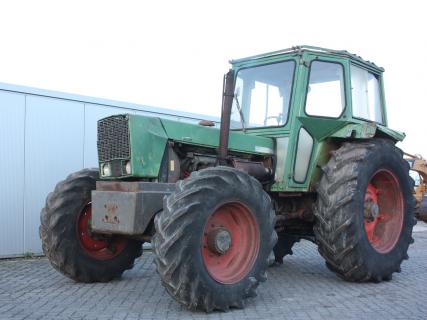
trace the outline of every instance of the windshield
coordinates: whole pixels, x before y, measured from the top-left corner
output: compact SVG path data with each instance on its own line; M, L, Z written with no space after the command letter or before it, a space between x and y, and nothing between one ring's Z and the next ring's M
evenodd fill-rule
M283 125L287 122L295 64L294 61L283 62L243 69L238 72L235 83L235 95L233 103L231 118L231 129L252 128L270 126L279 126Z

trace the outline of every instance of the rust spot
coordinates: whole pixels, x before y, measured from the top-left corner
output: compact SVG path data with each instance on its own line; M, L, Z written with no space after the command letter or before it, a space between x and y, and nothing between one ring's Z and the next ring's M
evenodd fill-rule
M96 188L96 190L103 191L114 191L131 192L135 192L139 190L138 186L138 182L126 182L126 183L115 181L97 181Z
M119 219L117 217L118 204L113 202L109 202L104 205L104 207L106 210L107 211L105 217L104 215L103 221L106 223L116 224L120 223Z
M108 203L105 205L108 213L108 215L112 215L115 214L118 208L118 205L115 203Z
M203 126L207 126L210 127L215 126L215 122L208 120L200 120L199 123L199 125Z

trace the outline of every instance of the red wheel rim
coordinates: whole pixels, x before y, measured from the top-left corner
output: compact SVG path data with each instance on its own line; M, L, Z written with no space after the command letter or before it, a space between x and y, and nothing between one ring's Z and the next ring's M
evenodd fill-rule
M113 258L120 254L124 249L128 241L126 238L114 236L106 239L98 238L92 233L90 228L92 211L91 210L91 205L90 203L84 207L79 216L77 223L77 233L80 244L87 254L93 258L100 260L108 260Z
M386 253L391 251L399 240L403 225L404 213L404 206L403 197L398 179L392 172L383 169L376 172L372 177L365 193L364 222L365 232L370 243L375 250L380 253Z
M236 283L243 279L249 272L253 266L259 251L260 241L259 228L255 216L246 206L239 202L233 202L224 204L218 207L208 219L205 225L202 240L202 254L205 266L209 274L217 281L224 284L231 284ZM217 238L219 234L230 240L228 248L222 252L213 244Z

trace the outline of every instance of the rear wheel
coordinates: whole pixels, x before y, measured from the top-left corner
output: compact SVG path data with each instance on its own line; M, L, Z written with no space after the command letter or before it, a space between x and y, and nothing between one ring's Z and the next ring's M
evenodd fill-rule
M341 148L334 152L327 165L323 168L324 174L318 186L318 199L315 208L316 221L314 230L319 251L326 261L327 267L346 280L353 281L378 281L391 279L392 273L400 270L400 266L403 260L408 258L407 252L409 244L413 242L412 236L412 229L415 222L413 212L415 201L412 194L413 182L408 173L409 169L407 162L403 160L401 151L391 143L385 140L374 140L366 143L345 143Z
M133 262L142 252L141 242L133 240L120 236L108 236L92 233L91 228L91 191L95 189L96 179L98 179L98 171L93 169L85 169L68 176L66 180L58 183L54 191L48 195L45 206L41 213L40 235L44 252L53 266L62 273L76 281L83 282L105 282L121 275L125 270L133 267Z
M404 212L403 195L400 188L400 184L395 174L386 169L380 169L374 174L370 180L365 194L364 213L364 228L369 242L374 249L380 253L386 253L392 250L395 246L399 239L403 224Z
M244 299L256 295L255 290L260 281L265 281L268 258L277 239L274 229L275 218L270 199L258 181L244 173L228 167L215 167L194 172L189 178L177 183L177 191L164 200L164 209L155 218L156 233L153 240L157 270L167 291L178 301L191 309L197 309L210 312L215 309L226 310L231 307L243 307Z

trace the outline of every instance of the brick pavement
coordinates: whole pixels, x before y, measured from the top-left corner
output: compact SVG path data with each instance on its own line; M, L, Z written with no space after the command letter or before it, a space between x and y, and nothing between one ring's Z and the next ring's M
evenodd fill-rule
M392 281L376 284L370 283L358 284L344 282L328 271L315 246L307 241L296 244L293 256L287 257L284 266L269 268L269 281L259 286L257 298L249 300L244 310L232 310L226 313L218 312L210 314L188 311L172 299L161 286L152 261L152 254L147 252L136 263L134 269L127 271L121 279L105 284L77 284L56 272L45 258L25 260L21 259L0 261L0 319L128 319L225 319L359 319L427 319L427 224L419 223L414 234L416 242L409 250L410 259L404 262L401 273L395 274Z

